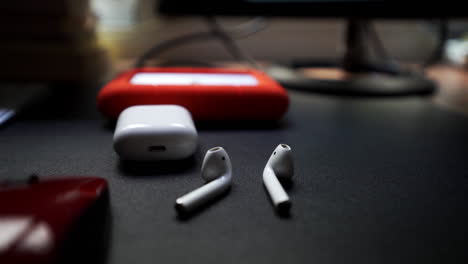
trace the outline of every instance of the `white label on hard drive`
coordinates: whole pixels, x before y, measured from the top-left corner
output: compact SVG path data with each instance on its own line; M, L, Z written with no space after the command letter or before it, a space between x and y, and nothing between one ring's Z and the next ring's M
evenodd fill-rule
M258 80L251 75L247 74L213 73L137 73L131 78L130 83L137 85L195 85L218 86L254 86L258 84Z

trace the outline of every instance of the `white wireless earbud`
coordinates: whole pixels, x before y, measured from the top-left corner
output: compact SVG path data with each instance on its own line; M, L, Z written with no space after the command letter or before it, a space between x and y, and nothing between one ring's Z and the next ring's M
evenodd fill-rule
M289 179L293 177L294 171L293 161L291 148L285 144L279 144L276 148L270 157L264 169L263 174L263 178L264 184L268 192L275 207L279 210L288 210L291 205L289 197L283 188L278 179L278 178Z
M228 190L231 184L232 172L231 161L226 151L221 147L214 147L216 148L209 149L206 154L203 161L201 171L202 176L208 183L201 187L181 197L176 200L176 209L183 212L189 212L203 204Z

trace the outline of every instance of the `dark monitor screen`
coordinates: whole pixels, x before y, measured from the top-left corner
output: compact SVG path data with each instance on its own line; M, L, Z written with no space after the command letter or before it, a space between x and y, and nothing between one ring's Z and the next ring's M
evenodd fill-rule
M374 0L197 0L161 0L158 6L159 12L171 15L215 15L258 16L296 16L319 17L394 18L433 18L456 17L463 17L468 15L468 13L463 6L463 1L428 1Z

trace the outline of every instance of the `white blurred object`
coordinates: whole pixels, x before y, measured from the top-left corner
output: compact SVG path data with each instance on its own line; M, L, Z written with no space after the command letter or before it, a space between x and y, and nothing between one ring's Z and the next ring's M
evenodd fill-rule
M460 65L465 65L467 61L468 55L468 40L464 39L452 39L447 41L445 52L445 55L449 61L455 64Z
M139 0L92 0L91 5L95 13L99 18L99 25L105 28L115 28L128 27L134 25L136 21L136 15L135 8Z

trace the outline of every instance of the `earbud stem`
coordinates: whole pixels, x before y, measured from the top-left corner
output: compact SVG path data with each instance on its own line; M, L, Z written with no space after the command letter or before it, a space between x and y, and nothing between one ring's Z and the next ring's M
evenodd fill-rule
M266 188L268 192L269 193L274 206L278 209L281 209L281 207L289 207L290 205L290 201L289 197L283 188L279 181L274 172L270 167L266 167L264 170L263 175L263 181Z
M206 202L220 195L229 189L230 185L230 177L226 176L225 175L206 184L201 187L190 192L181 197L176 200L176 208L184 212L189 212L197 208Z

